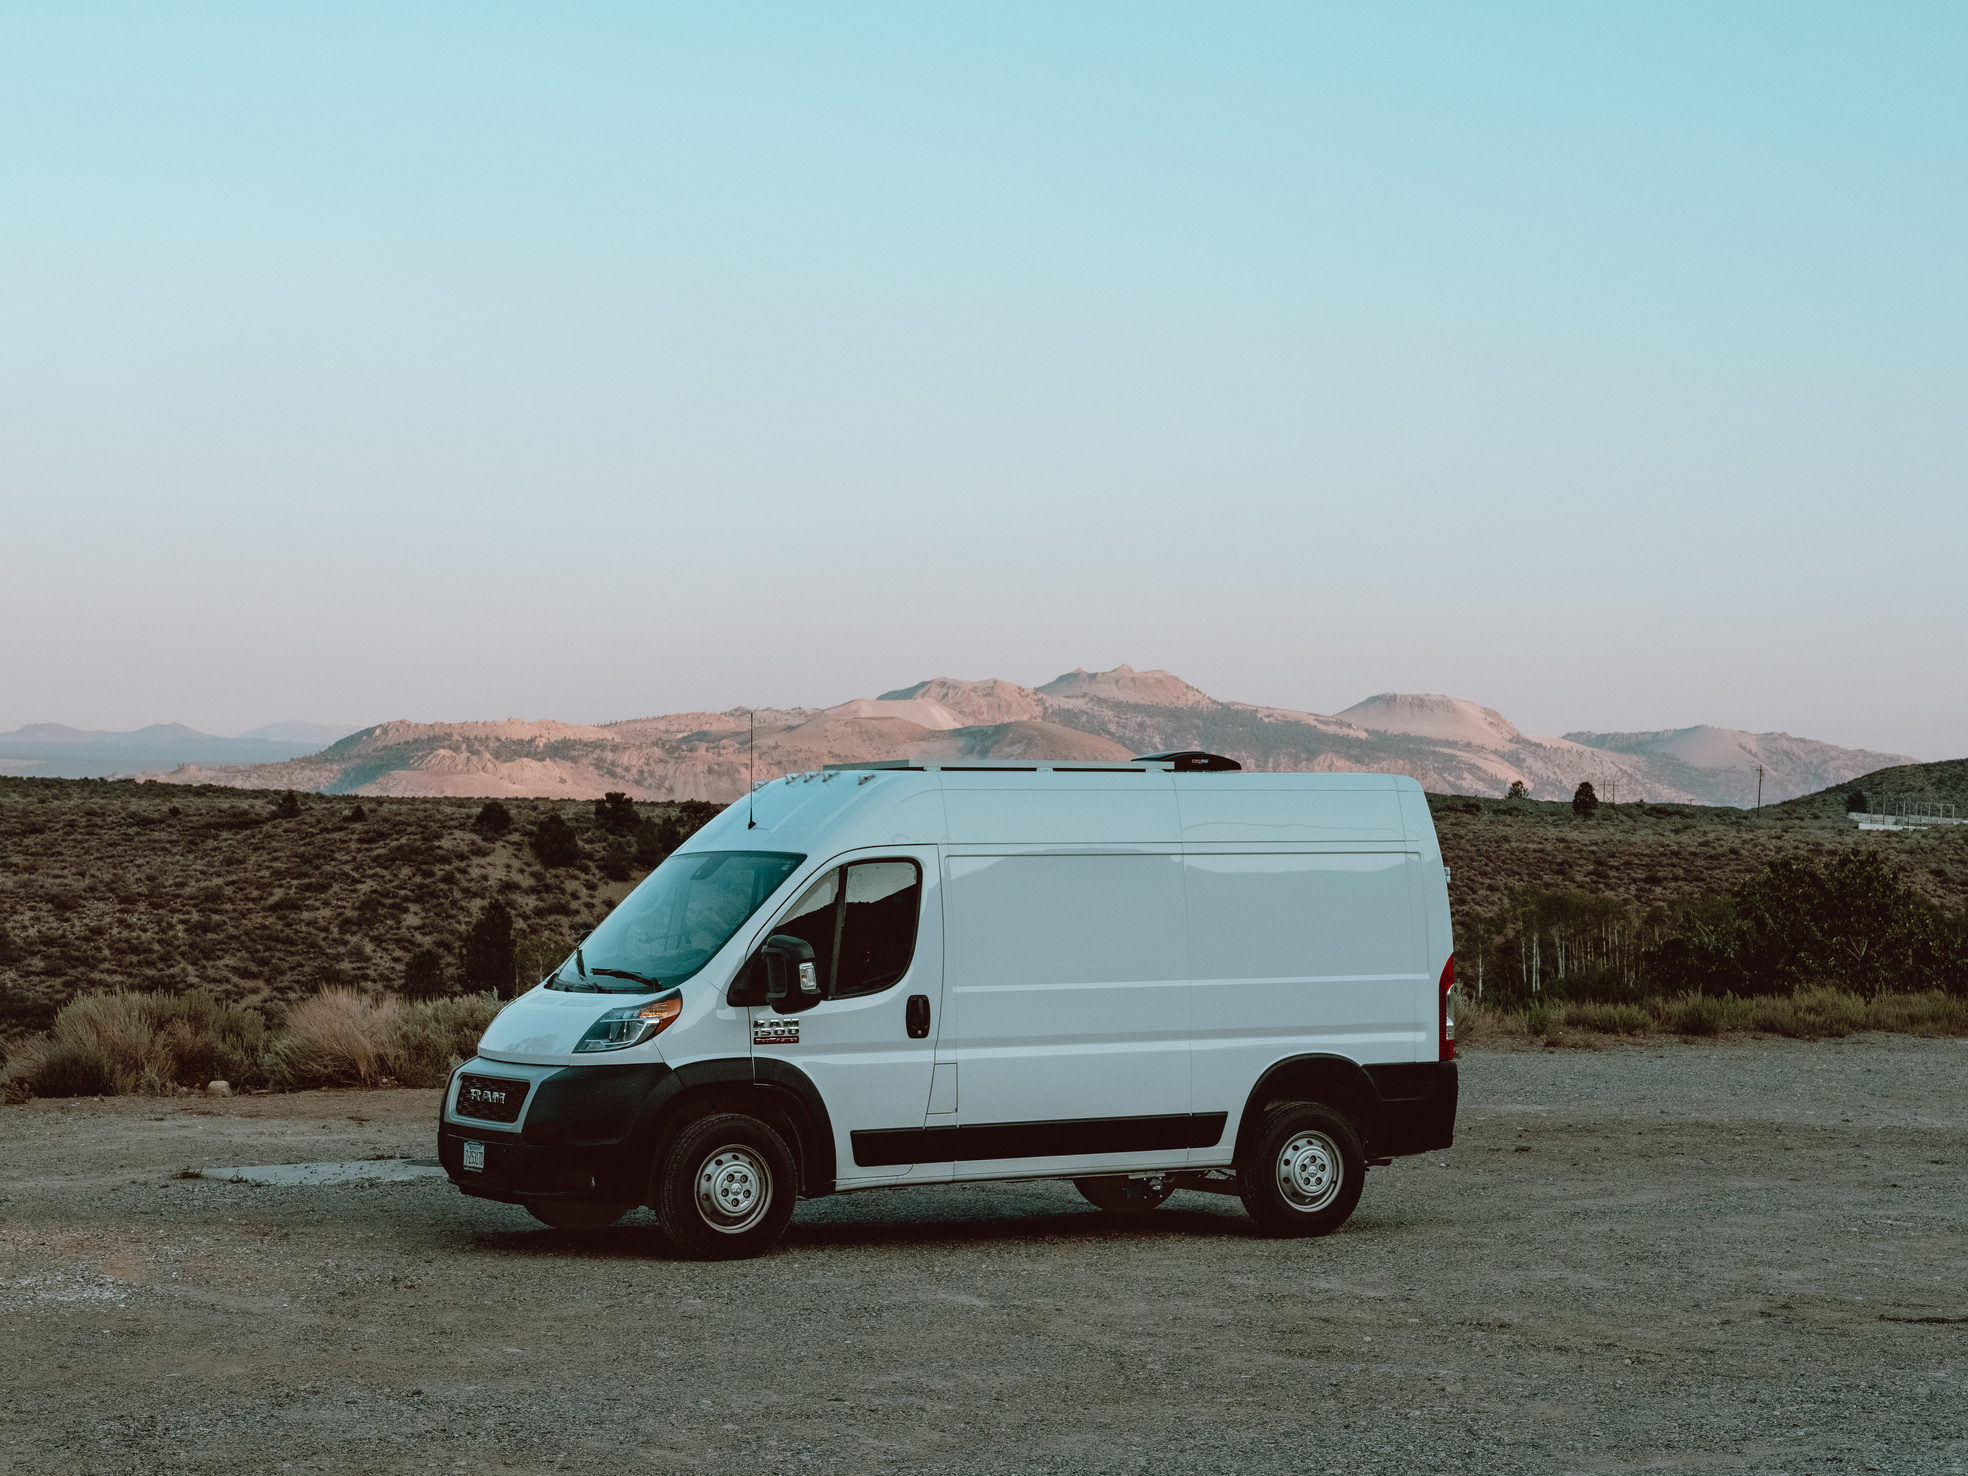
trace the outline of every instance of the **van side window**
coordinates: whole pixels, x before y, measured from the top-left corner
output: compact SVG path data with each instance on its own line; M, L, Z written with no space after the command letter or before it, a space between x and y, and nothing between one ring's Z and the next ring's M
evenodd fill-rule
M878 992L898 982L909 969L915 943L922 888L920 872L915 862L906 859L855 863L847 868L840 924L834 995L847 996Z
M922 887L920 869L910 859L851 863L818 877L771 932L799 937L813 947L821 990L824 997L845 997L869 994L889 988L908 972L915 944Z

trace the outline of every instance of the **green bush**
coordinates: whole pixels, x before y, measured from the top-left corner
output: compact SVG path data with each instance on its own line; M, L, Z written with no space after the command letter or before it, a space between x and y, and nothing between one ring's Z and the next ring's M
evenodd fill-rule
M1659 1002L1660 1017L1665 1027L1680 1034L1691 1036L1713 1036L1722 1033L1727 1017L1723 1000L1717 996L1690 993Z
M473 822L473 829L488 837L503 835L511 828L512 820L510 813L502 803L494 800L482 805Z
M624 792L611 791L594 801L594 815L596 826L606 833L628 835L636 830L639 818L634 804Z
M571 867L579 863L582 854L578 838L572 827L559 814L549 814L535 827L531 839L531 846L542 865L551 868Z

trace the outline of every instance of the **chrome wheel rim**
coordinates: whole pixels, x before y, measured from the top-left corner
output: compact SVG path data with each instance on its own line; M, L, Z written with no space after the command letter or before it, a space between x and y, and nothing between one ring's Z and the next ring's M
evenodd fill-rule
M751 1149L734 1143L715 1150L704 1159L695 1177L695 1199L701 1218L711 1228L723 1234L740 1234L762 1221L772 1201L772 1176L762 1159Z
M1304 1131L1292 1136L1280 1151L1276 1166L1276 1182L1286 1203L1297 1212L1311 1213L1324 1209L1338 1197L1343 1181L1343 1161L1337 1144L1325 1134L1315 1131Z

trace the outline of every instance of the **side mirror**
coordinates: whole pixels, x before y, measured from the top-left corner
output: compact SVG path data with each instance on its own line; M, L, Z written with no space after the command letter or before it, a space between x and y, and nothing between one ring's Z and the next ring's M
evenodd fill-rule
M759 951L766 971L766 1001L777 1013L790 1014L809 1008L820 1001L821 993L814 948L804 940L787 934L773 934Z

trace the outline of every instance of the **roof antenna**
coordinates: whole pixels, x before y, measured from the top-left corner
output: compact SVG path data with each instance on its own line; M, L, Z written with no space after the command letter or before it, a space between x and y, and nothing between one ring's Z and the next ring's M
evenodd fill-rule
M755 745L756 715L755 710L748 709L749 723L748 738L748 829L756 828L754 795L756 787L755 776Z

